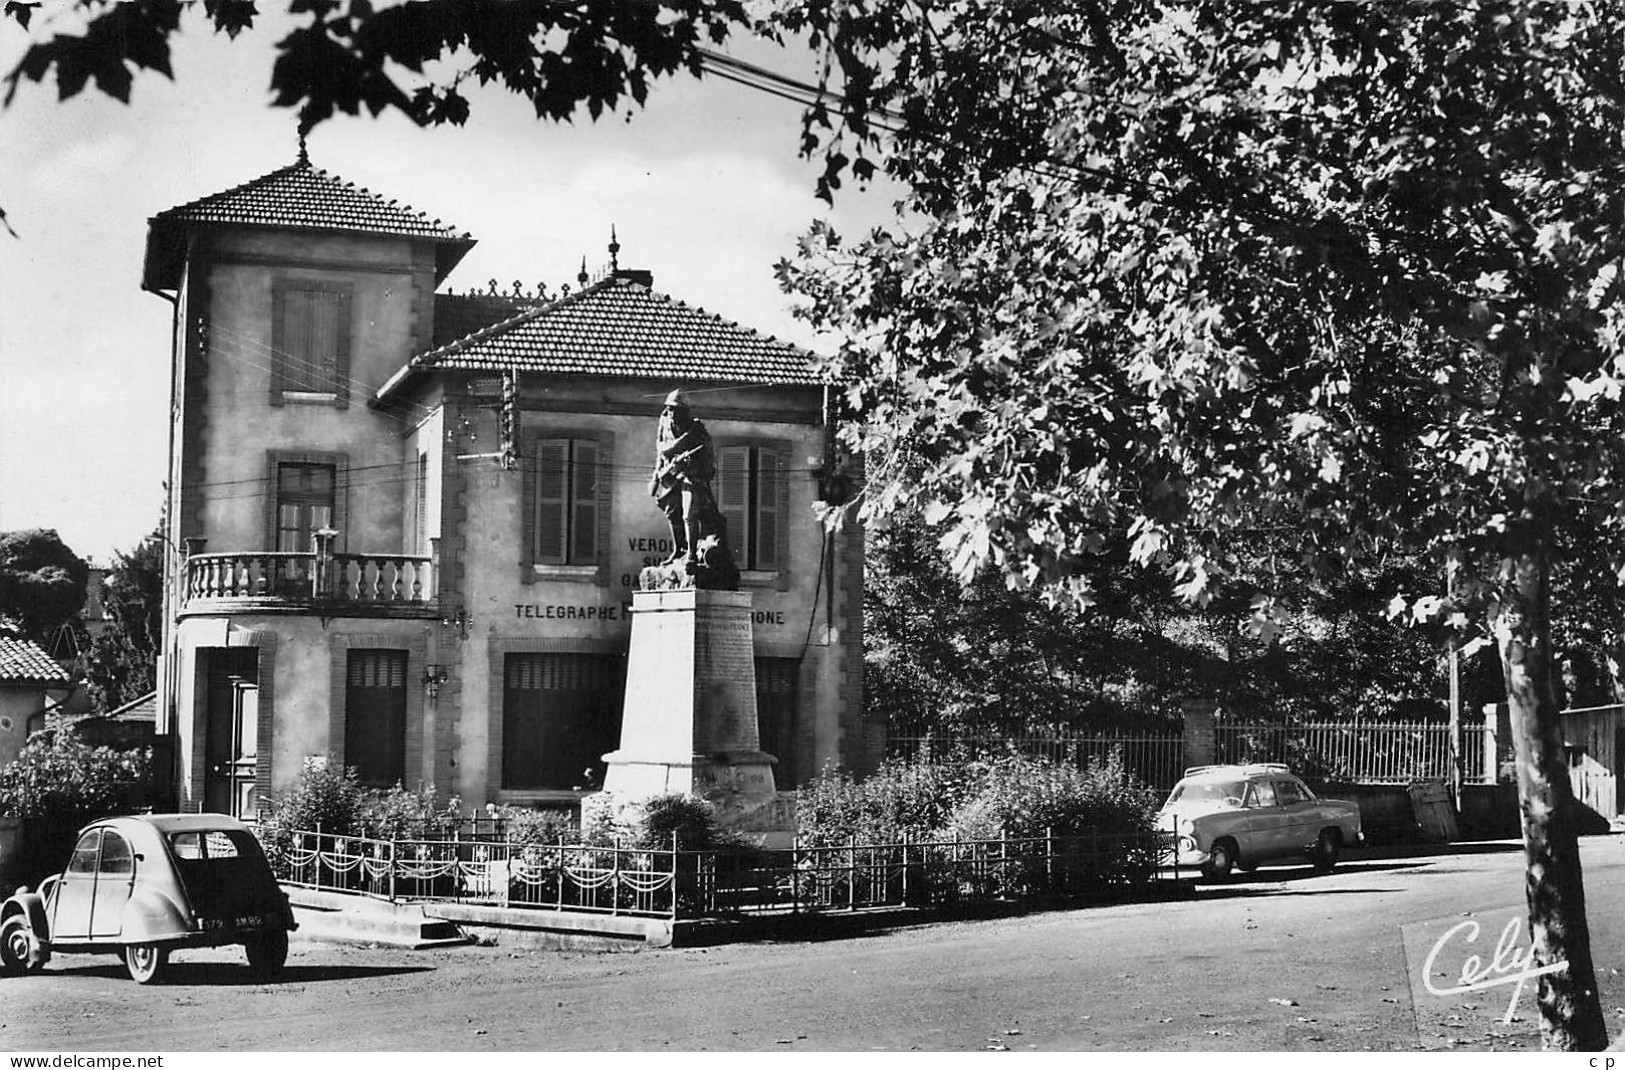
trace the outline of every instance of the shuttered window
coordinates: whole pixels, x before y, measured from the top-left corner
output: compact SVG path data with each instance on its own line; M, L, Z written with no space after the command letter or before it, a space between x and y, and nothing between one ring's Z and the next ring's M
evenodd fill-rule
M323 395L342 401L347 399L352 326L350 289L286 283L277 285L273 292L273 338L272 401L279 404L288 393Z
M534 562L561 565L593 564L599 561L600 491L600 449L597 440L584 438L537 438L533 447Z
M605 764L601 757L619 746L625 659L621 655L526 653L505 656L502 720L502 788L506 790L560 790L585 789L602 785Z
M718 450L717 504L726 524L729 544L741 569L773 571L784 567L784 518L786 486L782 454L776 450L760 446L725 446Z
M392 786L405 780L405 732L407 699L406 682L407 652L403 650L353 649L348 652L346 691L344 765L357 769L360 782L372 786Z

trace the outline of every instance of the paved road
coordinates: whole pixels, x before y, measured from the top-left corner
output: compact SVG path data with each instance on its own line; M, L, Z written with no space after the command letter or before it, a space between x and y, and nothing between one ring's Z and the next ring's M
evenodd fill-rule
M136 987L111 958L64 956L40 976L0 978L0 1050L458 1050L601 1049L1028 1050L1414 1050L1419 1046L1400 925L1521 902L1522 854L1501 851L1348 862L1326 877L1298 868L1264 869L1247 882L1203 889L1194 901L1061 911L1001 920L913 926L852 939L613 954L563 953L497 946L417 952L296 942L285 978L273 985L253 981L235 949L176 953L168 985ZM1595 953L1611 1028L1625 1026L1625 926L1625 843L1601 836L1583 844ZM1449 1037L1467 1049L1529 1046L1472 1018ZM1446 1034L1430 1027L1429 1046Z

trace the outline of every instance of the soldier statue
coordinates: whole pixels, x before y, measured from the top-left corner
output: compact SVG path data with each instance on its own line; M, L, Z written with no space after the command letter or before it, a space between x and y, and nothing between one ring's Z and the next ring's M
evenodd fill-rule
M655 466L648 485L651 494L669 522L673 550L662 566L665 572L675 573L679 562L690 583L701 588L735 590L739 579L727 542L725 526L711 489L716 467L713 443L703 423L694 416L680 390L672 390L664 402L657 433Z

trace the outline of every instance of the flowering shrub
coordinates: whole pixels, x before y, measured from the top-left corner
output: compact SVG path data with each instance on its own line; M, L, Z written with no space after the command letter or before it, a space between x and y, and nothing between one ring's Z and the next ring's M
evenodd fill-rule
M318 831L338 835L355 835L359 832L363 793L354 770L341 770L325 762L307 762L291 789L272 800L270 807L262 816L261 824L289 831Z
M360 835L380 839L436 839L449 836L461 822L460 801L455 795L443 803L438 802L434 786L426 783L416 791L409 791L398 784L388 789L363 789L359 792L356 819Z
M1115 753L1083 770L1071 765L1013 754L981 764L975 771L975 788L947 822L947 831L965 839L1015 837L1140 834L1149 831L1158 802L1154 792L1127 772L1119 755Z
M13 762L0 769L0 816L45 820L76 827L101 816L138 810L146 805L151 765L151 750L120 751L107 747L91 747L71 732L57 732L29 739Z
M828 770L797 792L797 822L799 839L806 846L836 846L853 841L861 843L889 843L932 836L944 829L967 797L975 790L976 765L956 762L913 763L888 761L872 776L857 781L845 772Z

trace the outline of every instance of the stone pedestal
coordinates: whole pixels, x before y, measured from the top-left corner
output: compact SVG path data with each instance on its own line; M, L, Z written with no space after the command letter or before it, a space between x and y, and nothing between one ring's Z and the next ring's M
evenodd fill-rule
M723 817L769 805L776 797L773 774L774 758L760 749L755 686L751 595L747 592L685 589L634 592L620 748L604 756L607 766L603 792L624 803L668 793L692 794L715 803Z

